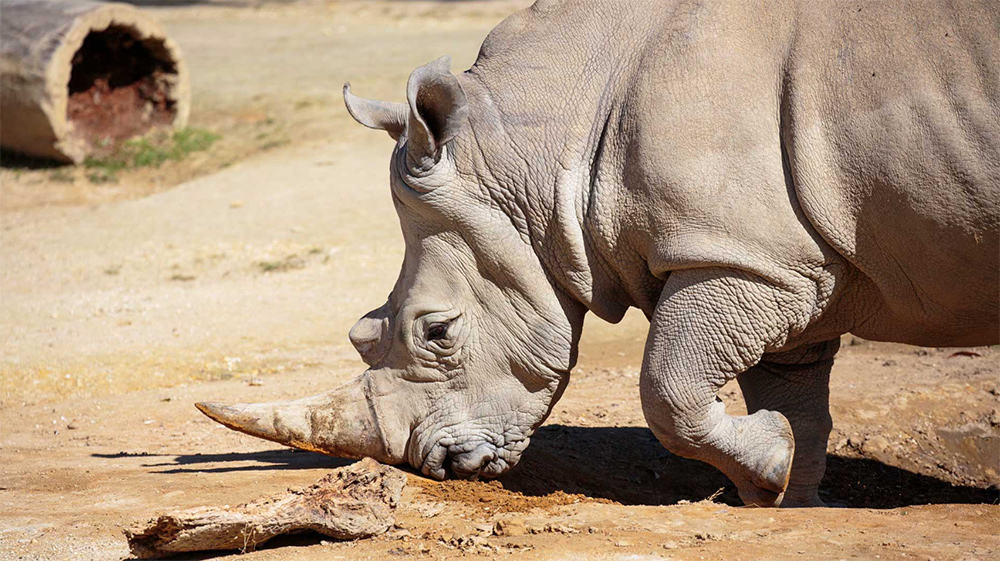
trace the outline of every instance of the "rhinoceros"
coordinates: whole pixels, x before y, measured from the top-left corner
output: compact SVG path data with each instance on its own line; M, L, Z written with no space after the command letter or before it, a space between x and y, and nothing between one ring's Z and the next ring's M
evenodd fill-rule
M617 323L629 307L640 308L651 321L639 383L643 414L656 437L674 454L708 462L732 479L746 505L817 506L830 429L828 378L841 334L927 346L968 346L998 343L1000 226L1000 11L993 2L827 2L543 1L509 17L488 35L473 67L456 76L445 57L414 70L406 85L406 104L362 99L343 87L347 110L361 124L386 131L396 142L390 162L390 190L406 244L402 269L387 302L360 319L348 335L369 368L347 386L304 400L264 404L197 404L204 413L230 428L305 450L411 465L429 477L498 477L513 467L567 385L586 312ZM750 415L728 415L716 392L736 377Z

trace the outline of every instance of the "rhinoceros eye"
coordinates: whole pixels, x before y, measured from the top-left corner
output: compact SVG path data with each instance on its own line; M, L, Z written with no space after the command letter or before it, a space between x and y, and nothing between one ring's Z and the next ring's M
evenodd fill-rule
M427 340L432 341L446 338L448 331L448 324L444 323L433 323L427 330Z
M461 313L456 310L449 310L445 311L428 313L418 318L412 332L414 351L429 361L439 361L444 357L449 357L455 354L462 345L468 330L468 322L463 321Z

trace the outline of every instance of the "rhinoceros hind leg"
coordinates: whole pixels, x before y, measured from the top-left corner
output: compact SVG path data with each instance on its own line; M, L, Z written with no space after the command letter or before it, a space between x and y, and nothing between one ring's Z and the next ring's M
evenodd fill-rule
M759 364L737 376L749 413L764 409L779 411L789 420L794 435L795 453L788 486L781 503L781 507L824 506L818 495L818 488L825 471L827 442L832 425L829 409L829 376L835 354L839 348L839 338L776 355L765 355Z
M651 327L646 347L640 386L644 415L657 438L675 454L707 462L719 469L735 483L744 502L749 505L774 506L780 504L789 481L795 449L792 427L782 412L760 408L748 416L730 416L716 394L724 384L757 363L767 349L780 347L790 331L805 325L815 303L797 295L810 292L806 287L796 292L775 286L753 275L721 269L679 271L671 273L651 321Z

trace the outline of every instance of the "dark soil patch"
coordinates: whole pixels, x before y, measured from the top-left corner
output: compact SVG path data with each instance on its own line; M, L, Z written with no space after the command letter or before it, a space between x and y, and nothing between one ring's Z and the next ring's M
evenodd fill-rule
M567 493L558 489L535 495L524 494L520 491L507 489L500 480L483 481L453 480L435 481L418 477L410 477L410 483L418 486L426 497L440 501L458 502L476 506L488 512L496 513L503 512L525 512L534 508L546 508L578 503L585 501L608 503L613 502L606 499L589 497L581 494Z

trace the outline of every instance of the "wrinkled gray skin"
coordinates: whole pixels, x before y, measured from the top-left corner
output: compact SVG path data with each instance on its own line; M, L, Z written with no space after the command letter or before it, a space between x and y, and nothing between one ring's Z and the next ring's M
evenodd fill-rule
M1000 206L1000 19L990 2L933 3L729 2L630 1L627 10L613 2L542 2L509 18L489 35L473 68L455 77L444 58L417 69L408 81L406 105L363 100L344 90L354 118L398 139L391 161L391 191L406 243L405 263L387 303L360 320L349 336L371 368L349 386L300 402L233 406L198 404L203 411L232 428L306 449L412 465L431 477L496 477L512 467L567 385L586 311L615 323L631 305L642 309L651 321L641 379L642 408L653 432L673 453L711 463L733 480L748 505L817 505L829 430L828 377L840 335L849 331L867 339L940 346L998 343L998 210ZM732 378L738 379L752 415L729 416L715 394Z

